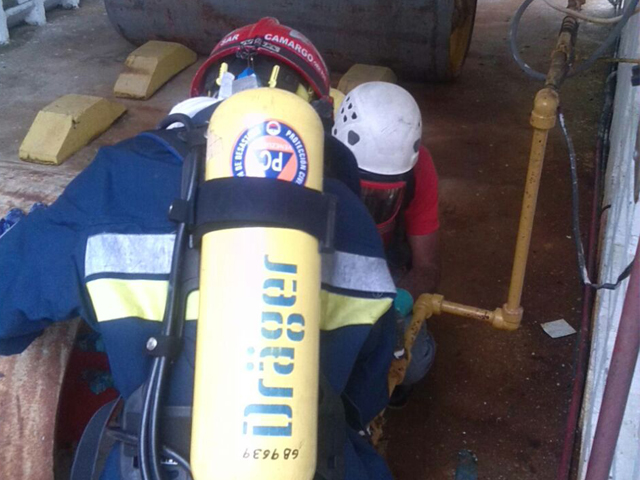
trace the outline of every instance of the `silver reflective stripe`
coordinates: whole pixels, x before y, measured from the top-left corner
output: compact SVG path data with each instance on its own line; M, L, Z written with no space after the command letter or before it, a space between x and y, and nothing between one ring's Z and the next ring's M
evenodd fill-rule
M171 259L175 238L175 234L116 234L106 233L89 236L85 257L85 276L107 273L143 274L166 274L170 273Z
M385 259L365 256L337 251L331 254L323 254L322 261L322 283L339 288L372 293L395 293L395 286Z
M88 240L85 258L85 276L107 273L144 274L166 274L170 273L171 259L175 238L174 234L109 234L92 235ZM337 251L331 254L322 254L322 282L333 287L372 293L395 293L395 286L384 259Z

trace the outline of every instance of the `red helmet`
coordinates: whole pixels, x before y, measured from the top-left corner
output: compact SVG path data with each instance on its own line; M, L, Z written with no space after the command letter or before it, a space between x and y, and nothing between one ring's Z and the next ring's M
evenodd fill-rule
M256 54L268 56L287 65L305 80L319 98L329 97L330 81L328 69L319 52L309 40L299 32L280 24L277 19L270 17L264 17L256 23L242 27L226 35L213 49L210 56L198 70L191 84L191 96L198 96L203 94L205 77L210 67L225 58L240 53L243 58Z

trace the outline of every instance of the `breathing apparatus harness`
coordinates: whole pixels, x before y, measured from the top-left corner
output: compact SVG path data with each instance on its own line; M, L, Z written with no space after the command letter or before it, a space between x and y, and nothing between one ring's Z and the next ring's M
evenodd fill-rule
M147 353L153 357L151 371L146 388L139 432L138 451L139 464L143 480L164 480L160 469L159 416L170 365L180 352L184 327L184 309L179 308L179 297L178 280L182 271L184 255L189 243L189 228L193 224L195 211L195 199L204 157L206 142L202 129L196 128L191 119L182 113L167 116L159 126L159 130L175 123L181 123L185 129L183 133L188 147L188 153L184 160L181 183L180 197L173 202L169 211L169 218L177 224L166 302L162 325L162 332L159 336L150 337L146 345ZM187 470L190 478L192 472ZM188 468L188 463L182 467Z

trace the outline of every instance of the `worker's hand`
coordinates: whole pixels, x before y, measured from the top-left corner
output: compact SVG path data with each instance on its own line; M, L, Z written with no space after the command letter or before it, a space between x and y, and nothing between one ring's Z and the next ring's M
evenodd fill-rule
M426 235L416 236L409 236L408 239L411 249L412 265L412 269L403 276L398 283L399 287L408 290L415 300L423 293L434 293L438 287L440 274L440 261L438 231Z
M399 282L399 287L407 290L411 294L414 299L425 293L434 293L437 289L439 273L437 268L433 267L414 267L401 278Z

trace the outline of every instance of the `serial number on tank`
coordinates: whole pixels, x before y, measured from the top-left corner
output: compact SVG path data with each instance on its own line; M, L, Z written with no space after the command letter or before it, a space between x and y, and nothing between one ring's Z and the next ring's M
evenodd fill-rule
M298 458L299 454L299 449L283 448L285 449L259 449L261 448L251 449L246 448L242 456L243 459L258 460L294 460Z

